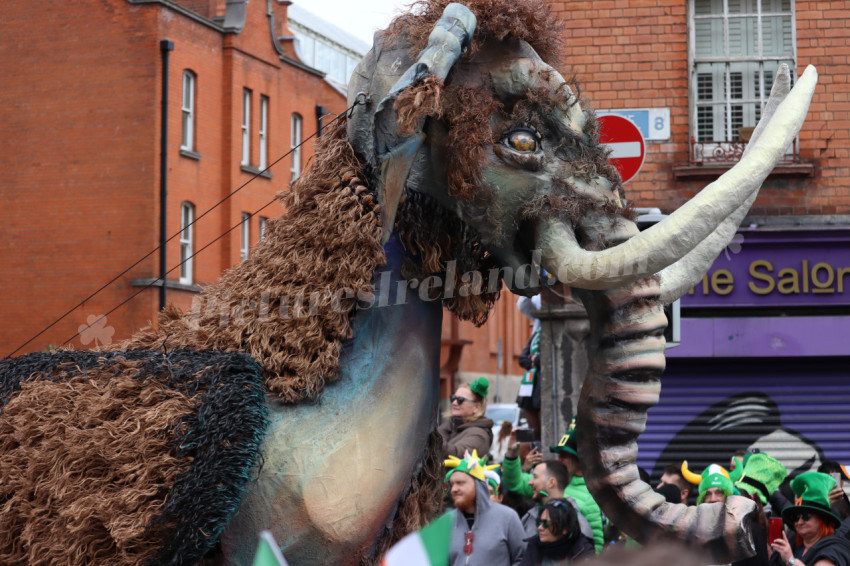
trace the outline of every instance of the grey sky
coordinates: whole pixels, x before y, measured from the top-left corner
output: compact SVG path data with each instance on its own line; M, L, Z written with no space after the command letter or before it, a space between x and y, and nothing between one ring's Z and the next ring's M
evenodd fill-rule
M410 4L413 0L294 0L294 3L333 24L347 31L371 45L374 31L385 27L393 17L399 13L403 8Z

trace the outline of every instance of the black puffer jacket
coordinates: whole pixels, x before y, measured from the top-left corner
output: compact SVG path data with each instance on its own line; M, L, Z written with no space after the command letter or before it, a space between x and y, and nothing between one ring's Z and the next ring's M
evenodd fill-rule
M579 534L573 537L565 536L551 543L545 543L541 542L538 535L525 539L527 546L520 566L541 566L545 558L556 564L570 564L583 557L590 558L596 555L593 543L586 537Z

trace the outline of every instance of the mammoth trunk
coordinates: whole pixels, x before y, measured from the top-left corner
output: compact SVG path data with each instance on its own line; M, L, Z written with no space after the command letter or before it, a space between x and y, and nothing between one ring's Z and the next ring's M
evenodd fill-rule
M640 480L636 464L638 436L645 430L648 409L658 403L661 386L661 375L665 367L665 340L662 334L667 323L660 298L661 288L657 277L650 277L617 289L579 292L590 317L593 359L582 390L578 413L579 451L588 487L603 511L619 528L642 543L668 538L690 541L709 552L719 564L755 553L749 526L756 506L743 497L730 497L725 504L707 504L696 506L667 503L662 496Z
M717 563L725 563L755 553L750 528L756 504L741 497L730 497L725 504L706 504L694 507L683 504L668 504L662 496L640 480L637 465L638 437L645 429L648 409L658 404L661 388L661 376L665 368L665 339L663 333L667 323L663 307L660 276L654 275L606 290L574 289L587 310L591 329L589 350L592 356L578 406L578 448L586 483L603 512L623 531L642 543L666 539L689 541L709 552ZM636 225L627 218L628 212L600 209L585 215L575 226L576 243L591 250L617 247L638 232Z

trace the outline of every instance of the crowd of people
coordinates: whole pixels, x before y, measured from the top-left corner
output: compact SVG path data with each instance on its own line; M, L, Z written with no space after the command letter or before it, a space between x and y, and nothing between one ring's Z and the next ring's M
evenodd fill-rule
M452 397L452 411L438 430L443 438L446 467L447 506L454 507L455 518L450 557L451 566L556 566L587 560L589 564L609 564L614 548L625 547L633 550L641 546L608 522L585 485L578 449L575 417L558 444L549 447L550 458L545 460L538 443L517 443L514 431L494 443L492 421L484 416L489 383L482 377L468 385L461 386ZM816 471L806 471L789 480L787 469L780 461L763 452L730 454L730 461L710 465L698 474L689 469L687 461L668 466L654 489L670 503L705 505L724 502L728 496L737 495L753 499L758 517L752 528L756 555L733 563L737 566L850 566L850 503L842 485L850 486L850 470L836 463L827 461ZM504 455L500 463L492 463L489 453L494 446ZM617 564L644 563L639 557L634 560ZM642 471L643 479L649 484L649 476Z

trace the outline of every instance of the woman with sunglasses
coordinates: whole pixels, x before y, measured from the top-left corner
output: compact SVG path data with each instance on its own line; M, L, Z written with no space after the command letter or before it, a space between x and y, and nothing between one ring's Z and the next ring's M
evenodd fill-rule
M581 535L580 528L575 508L562 499L552 499L547 502L541 510L538 520L537 535L526 540L527 545L521 566L560 566L572 563L584 557L595 557L595 550L592 541Z
M443 439L443 457L454 456L462 458L465 452L474 450L482 456L489 453L493 439L492 428L494 424L492 420L484 416L487 405L486 399L489 387L489 381L481 376L469 385L461 385L451 397L451 415L437 429Z
M789 541L784 532L782 537L771 544L771 548L775 551L771 557L771 566L850 566L850 541L834 535L835 529L841 522L838 516L833 513L830 506L828 494L835 484L835 479L827 474L816 472L807 472L800 475L791 482L791 487L797 497L796 504L782 509L782 519L797 533L793 541Z

